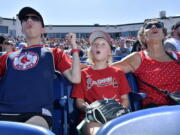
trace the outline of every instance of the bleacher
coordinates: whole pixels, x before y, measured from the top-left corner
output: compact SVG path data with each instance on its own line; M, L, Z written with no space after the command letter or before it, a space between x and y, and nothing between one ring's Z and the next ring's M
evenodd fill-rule
M140 123L136 123L132 126L127 125L127 134L125 134L125 131L119 126L119 130L118 128L115 132L113 130L114 134L109 134L111 128L116 125L121 125L119 122L127 122L124 120L130 121L130 117L136 120L140 117L140 118L146 116L149 118L145 119L142 119L143 124L140 125L143 126L146 128L141 134L138 131L137 134L133 134L134 135L142 135L144 134L149 135L151 134L146 134L148 129L145 125L148 121L152 121L149 117L149 114L153 116L157 113L158 115L163 114L163 116L159 118L153 118L156 126L159 126L155 121L158 120L159 125L162 118L163 121L167 116L169 118L168 122L170 122L173 124L178 123L179 125L180 118L176 116L178 115L179 117L180 110L180 106L176 107L168 108L167 107L168 111L165 111L166 109L162 108L164 112L159 109L149 110L150 111L143 110L139 112L138 110L140 110L142 106L141 105L141 100L147 96L143 93L138 94L138 88L135 77L134 77L132 73L127 73L126 76L129 84L132 90L132 91L129 95L130 106L129 107L132 113L127 115L122 116L118 118L107 123L98 133L98 135L105 135L106 133L110 135L117 135L121 130L123 134L124 135L128 135L129 131L133 128L134 133L136 133L136 131L133 127L137 129L137 128L141 128L141 127L137 125L142 122L141 121L137 121ZM74 99L70 98L70 96L72 89L72 85L69 81L59 74L56 74L54 81L54 106L53 119L53 123L52 132L56 135L78 135L78 132L76 131L76 127L78 124L78 117L79 117L77 109L75 107ZM151 122L150 125L152 129L156 129L154 128L153 127L153 122ZM179 121L172 122L171 120L171 116L173 120L177 119ZM179 133L180 135L180 130L176 131L172 132L172 133ZM114 60L118 60L121 58L117 57L114 57ZM171 128L177 128L177 126L171 126ZM171 115L166 115L166 112L170 114ZM164 127L160 125L161 129L162 128ZM0 125L0 130L1 128L1 123ZM43 134L41 135L45 135L47 134ZM178 112L175 111L178 110ZM170 132L170 130L167 131ZM167 126L169 125L164 125ZM155 135L157 134L152 134ZM163 134L158 134L161 135ZM175 135L177 134L172 134Z
M54 85L55 87L55 96L56 106L54 111L53 124L53 132L57 134L55 135L77 135L76 127L78 123L78 112L76 108L75 110L74 99L70 98L71 88L72 90L72 84L68 82L65 78L59 75L56 77ZM130 107L131 111L139 110L141 107L141 105L139 101L140 100L144 97L142 95L136 94L138 89L134 76L130 73L129 72L126 76L128 80L130 86L133 91L130 96ZM133 99L134 95L136 96L134 97L138 96L138 101L137 98Z

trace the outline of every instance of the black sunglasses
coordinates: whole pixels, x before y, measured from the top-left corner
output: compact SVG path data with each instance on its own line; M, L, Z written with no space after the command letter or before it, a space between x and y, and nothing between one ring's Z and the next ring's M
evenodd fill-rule
M34 21L40 21L40 18L37 16L24 16L22 19L22 21L28 21L26 20L30 19Z
M150 23L145 25L144 28L147 29L151 29L154 24L157 28L163 28L164 26L165 25L161 22L156 22L158 23Z

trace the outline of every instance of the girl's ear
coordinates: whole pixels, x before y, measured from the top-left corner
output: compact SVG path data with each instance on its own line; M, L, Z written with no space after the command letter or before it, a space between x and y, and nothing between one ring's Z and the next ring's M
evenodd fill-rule
M108 56L112 56L112 52L111 47L108 52Z

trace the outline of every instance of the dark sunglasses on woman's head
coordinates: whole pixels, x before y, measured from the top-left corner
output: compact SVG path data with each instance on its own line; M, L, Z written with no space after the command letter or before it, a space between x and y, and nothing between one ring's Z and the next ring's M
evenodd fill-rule
M34 21L40 21L40 18L37 16L24 16L22 20L23 21L28 21L26 20L30 19Z
M151 29L154 24L157 28L163 28L164 26L165 25L161 22L156 22L158 23L149 23L144 26L145 29Z

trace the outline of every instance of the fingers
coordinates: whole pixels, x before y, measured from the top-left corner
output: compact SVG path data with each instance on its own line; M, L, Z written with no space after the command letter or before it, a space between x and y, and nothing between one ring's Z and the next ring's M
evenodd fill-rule
M72 33L68 33L70 34L67 34L67 39L70 40L76 40L76 34Z
M72 33L70 33L66 35L66 37L69 43L72 47L73 49L76 48L77 48L76 39L76 34Z

